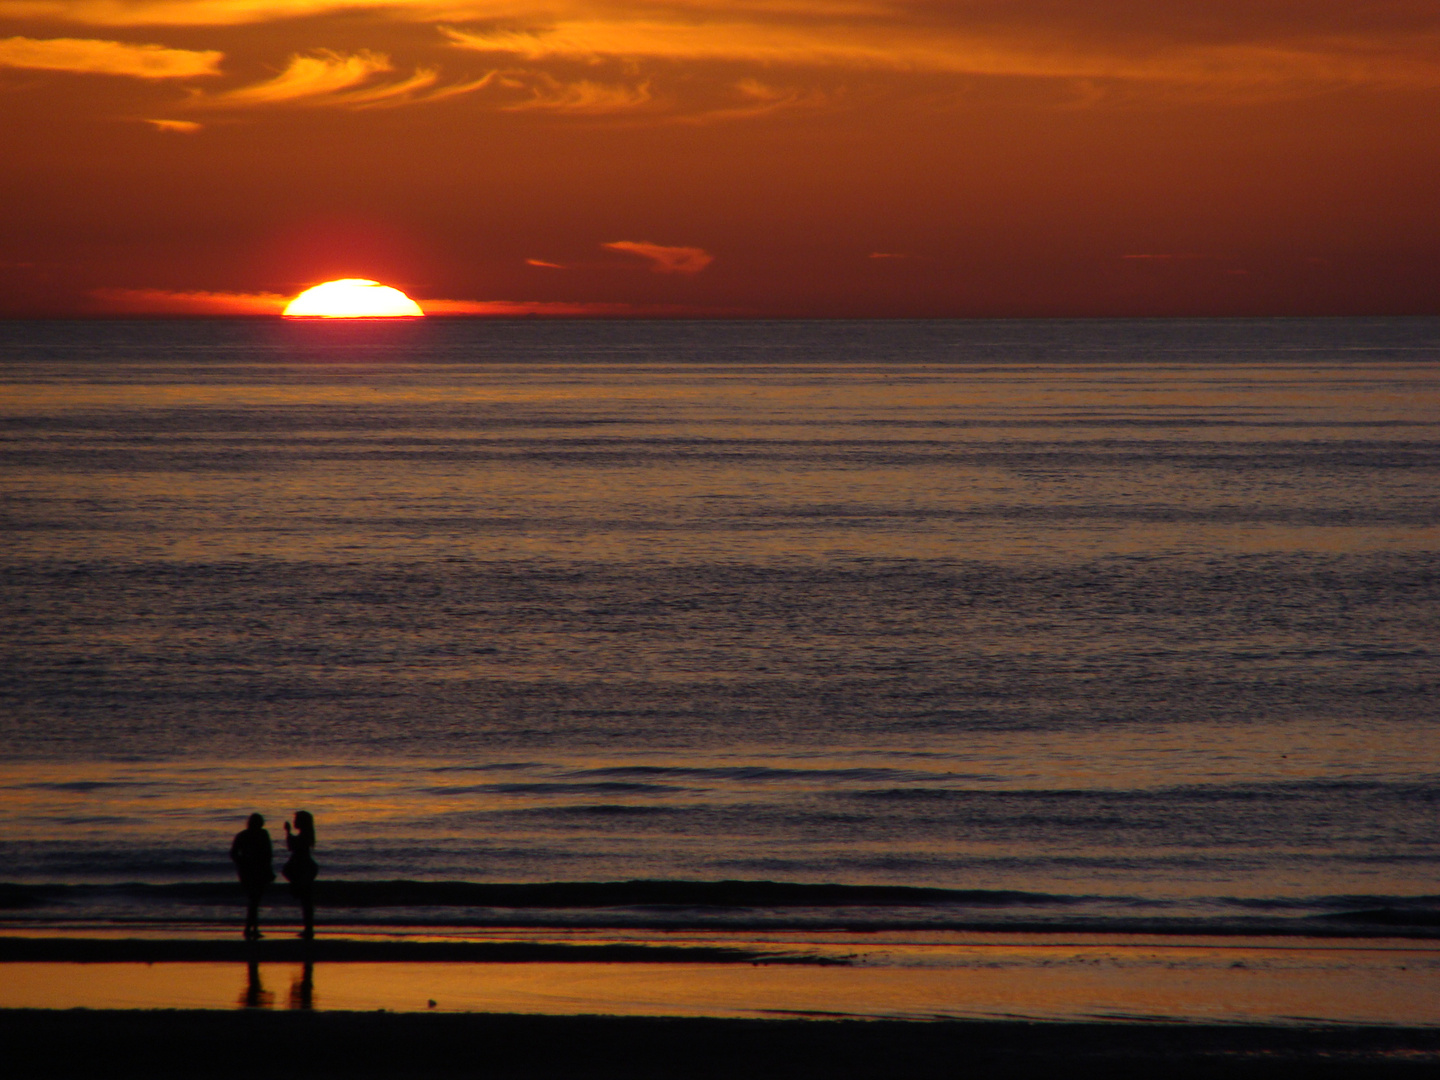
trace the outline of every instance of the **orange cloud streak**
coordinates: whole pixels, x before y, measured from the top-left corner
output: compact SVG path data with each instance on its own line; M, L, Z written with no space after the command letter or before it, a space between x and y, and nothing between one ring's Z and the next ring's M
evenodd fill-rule
M601 244L606 248L640 256L650 261L652 271L658 273L676 273L692 275L704 270L713 260L713 256L701 248L666 246L645 242L620 241Z
M91 294L101 312L108 314L200 315L245 315L280 314L293 297L272 293L242 293L105 288L94 290Z
M563 317L584 317L607 316L621 317L660 313L665 309L625 303L546 301L504 301L440 300L418 300L428 315L457 315L503 317L538 316Z
M651 99L649 84L645 83L633 87L620 84L604 84L588 80L564 83L542 73L531 76L536 82L530 98L501 107L506 111L543 110L566 113L601 114L630 110L647 104Z
M1089 78L1243 87L1307 84L1440 85L1440 36L1429 34L1310 37L1294 33L1287 38L1216 43L1173 37L1136 41L1119 34L1091 40L982 25L929 26L896 12L891 20L841 20L819 24L736 19L732 10L727 21L701 22L596 18L553 21L541 29L442 30L455 46L483 52L511 54L530 60L660 59L674 61L715 61L994 76L1076 79Z
M255 293L106 288L92 291L93 307L97 313L116 315L196 316L223 316L280 315L294 297L275 293ZM467 300L416 298L426 315L448 316L529 317L628 317L701 313L673 305L652 305L611 302L562 301Z
M167 79L217 75L224 55L221 51L195 51L171 48L155 44L137 44L103 40L66 38L48 39L14 37L0 41L0 66L90 74L120 75L146 79Z
M403 6L404 0L246 0L3 0L0 4L0 16L15 18L55 19L91 25L111 26L158 25L198 26L203 25L235 25L322 14L347 8Z
M357 86L379 73L393 71L388 56L364 51L351 55L344 55L328 50L321 50L313 55L292 55L285 70L271 80L227 92L210 99L213 104L234 105L264 105L284 103L332 94Z
M190 134L201 130L203 125L193 121L162 119L147 119L143 122L154 126L157 130L177 133Z

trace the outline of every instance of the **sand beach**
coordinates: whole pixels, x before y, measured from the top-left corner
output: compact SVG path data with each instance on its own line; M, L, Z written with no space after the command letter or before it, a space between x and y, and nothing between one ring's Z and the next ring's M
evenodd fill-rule
M16 1076L171 1075L593 1077L891 1077L1139 1075L1159 1070L1178 1077L1421 1076L1440 1072L1440 948L1429 938L1271 937L963 932L769 932L342 928L308 943L275 926L261 942L243 942L230 930L36 930L0 938L0 1035Z
M1423 319L512 323L436 320L373 327L234 320L25 324L0 343L7 438L0 479L8 520L0 737L0 1051L6 1076L767 1077L1367 1076L1440 1074L1440 922L1435 614L1440 607L1436 321ZM299 940L301 907L279 880L263 899L259 942L240 940L245 905L226 849L252 815L267 817L277 872L305 812L313 824L318 939Z
M0 1010L0 1030L11 1076L197 1076L352 1077L648 1078L761 1076L814 1078L1139 1076L1255 1078L1422 1077L1440 1070L1440 1035L1435 1030L1384 1026L1277 1026L950 1021L756 1020L645 1017L211 1011Z

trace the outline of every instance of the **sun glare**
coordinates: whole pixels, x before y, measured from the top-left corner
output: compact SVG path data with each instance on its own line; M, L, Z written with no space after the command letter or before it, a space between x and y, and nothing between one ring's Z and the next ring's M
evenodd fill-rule
M425 315L420 307L401 291L367 279L341 279L320 284L304 291L285 308L284 315L288 317L351 318L400 317L415 317Z

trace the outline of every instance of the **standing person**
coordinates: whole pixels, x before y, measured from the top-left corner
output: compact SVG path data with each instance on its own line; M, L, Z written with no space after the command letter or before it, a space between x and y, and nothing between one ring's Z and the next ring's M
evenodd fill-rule
M258 911L264 888L275 879L272 842L261 814L255 813L248 818L247 827L235 836L229 855L235 864L238 876L247 898L247 910L244 937L252 940L261 937L258 922Z
M310 813L304 810L295 812L294 833L290 821L285 823L287 848L292 853L281 871L290 883L292 893L302 906L304 926L300 936L310 940L314 935L314 919L313 886L318 873L318 867L311 854L316 842L314 821Z

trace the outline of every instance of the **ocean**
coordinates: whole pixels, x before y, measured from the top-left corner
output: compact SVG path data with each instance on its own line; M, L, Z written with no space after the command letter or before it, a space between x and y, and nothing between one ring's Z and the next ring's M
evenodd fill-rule
M437 319L341 322L251 319L0 323L0 603L0 916L7 925L234 920L229 841L253 810L278 826L298 808L316 814L324 907L350 923L1063 928L1427 934L1440 926L1440 320L571 321Z

